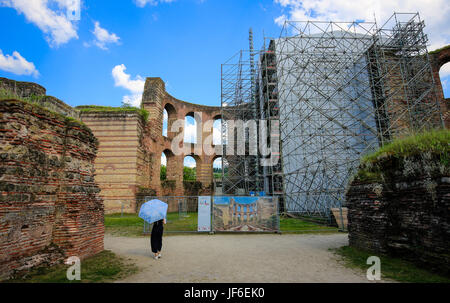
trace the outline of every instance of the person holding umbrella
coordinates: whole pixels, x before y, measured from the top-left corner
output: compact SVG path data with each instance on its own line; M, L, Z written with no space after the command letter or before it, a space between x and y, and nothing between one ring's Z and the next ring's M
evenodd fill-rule
M153 223L153 227L151 233L151 240L150 238L152 252L155 254L154 258L157 259L161 258L162 240L163 231L164 227L163 225L167 223L165 217L164 219L157 221Z
M149 223L153 223L153 226L150 239L151 249L154 254L154 258L157 259L161 258L162 241L162 237L164 228L163 225L166 224L166 219L168 204L159 200L155 199L145 203L142 205L139 213L139 217L143 219Z

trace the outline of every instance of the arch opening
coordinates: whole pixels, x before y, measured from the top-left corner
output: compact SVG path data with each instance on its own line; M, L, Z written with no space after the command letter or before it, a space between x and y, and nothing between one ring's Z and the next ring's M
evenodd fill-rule
M450 98L450 61L442 65L439 71L439 76L440 78L444 96L445 100L446 99Z
M185 117L184 138L184 143L190 143L195 144L197 143L198 131L199 124L194 117L194 113L188 113Z
M169 130L170 130L173 123L176 119L177 114L175 108L172 104L168 103L164 106L163 111L163 115L162 130L162 134L165 138L169 136Z
M213 124L213 145L221 145L222 143L222 120L219 116L219 118L215 118Z
M183 173L183 181L196 181L197 177L198 159L196 159L192 156L187 156L184 158Z
M161 155L160 176L160 180L163 181L173 179L174 169L174 154L169 150L164 150Z

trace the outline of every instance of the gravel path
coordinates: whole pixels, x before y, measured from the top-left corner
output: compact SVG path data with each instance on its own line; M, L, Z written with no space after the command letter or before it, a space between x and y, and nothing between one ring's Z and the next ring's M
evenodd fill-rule
M140 238L120 237L105 235L105 248L125 257L132 259L141 268L140 272L119 282L218 282L254 283L269 282L368 282L365 273L344 267L339 260L329 249L346 245L348 241L346 234L317 235L267 234L250 235L246 234L218 234L214 235L184 235L163 237L162 259L153 260L149 245L149 238Z

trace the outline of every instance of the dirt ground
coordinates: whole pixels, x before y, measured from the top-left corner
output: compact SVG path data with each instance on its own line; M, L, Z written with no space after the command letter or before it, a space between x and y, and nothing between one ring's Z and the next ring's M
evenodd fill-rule
M289 282L370 282L365 278L365 273L357 270L346 268L329 249L346 245L348 241L346 234L311 235L277 234L259 234L255 235L243 234L218 234L214 235L191 235L169 236L163 238L162 258L158 260L153 260L150 248L149 238L140 238L120 237L105 235L105 248L134 261L141 268L140 272L119 282L170 282L219 283L234 282L238 283Z

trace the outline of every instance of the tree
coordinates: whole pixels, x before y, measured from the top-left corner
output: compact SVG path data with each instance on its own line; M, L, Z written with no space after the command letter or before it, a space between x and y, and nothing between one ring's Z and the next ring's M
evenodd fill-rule
M162 181L167 179L167 169L165 165L161 165L160 172L160 180Z
M184 167L183 172L183 180L186 181L195 181L196 179L196 168Z

